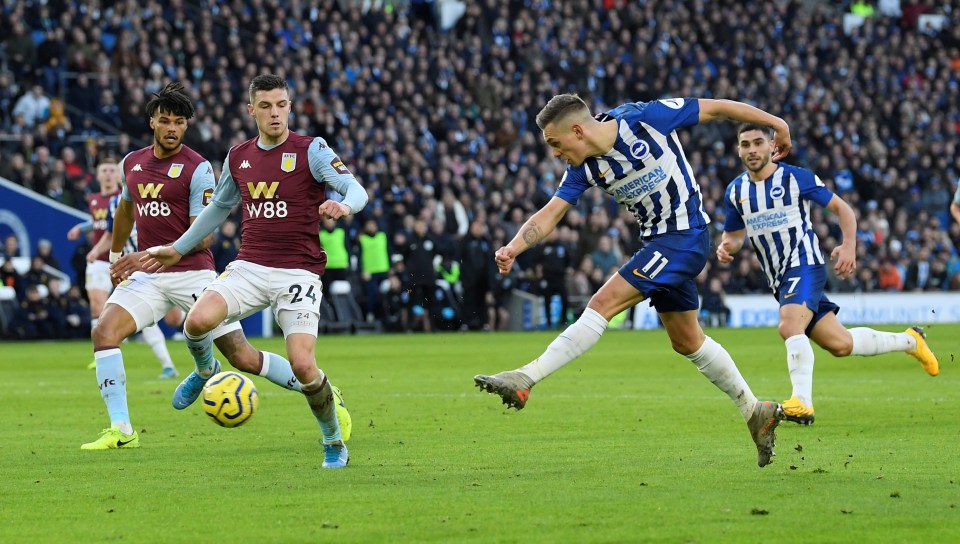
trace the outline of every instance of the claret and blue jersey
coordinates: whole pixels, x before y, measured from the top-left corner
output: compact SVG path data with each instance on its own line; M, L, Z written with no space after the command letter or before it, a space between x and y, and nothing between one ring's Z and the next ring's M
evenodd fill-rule
M641 227L641 235L645 240L651 236L705 226L710 222L702 207L702 196L692 170L682 150L676 129L696 125L699 120L699 102L695 99L665 99L660 101L628 103L596 116L600 122L615 121L618 125L618 135L612 149L604 155L587 158L582 165L568 167L555 195L575 206L583 192L592 187L600 188L633 213Z

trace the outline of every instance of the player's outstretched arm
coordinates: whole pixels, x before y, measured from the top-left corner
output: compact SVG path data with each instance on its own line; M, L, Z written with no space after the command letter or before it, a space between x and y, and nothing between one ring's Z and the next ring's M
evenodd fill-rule
M730 100L698 99L700 110L699 123L727 119L747 123L752 123L773 128L775 132L774 139L775 148L772 161L780 161L788 155L792 147L789 126L783 119L752 106L744 103Z
M960 223L960 205L956 200L951 203L950 208L950 212L952 216L957 223ZM958 194L960 194L960 189L958 189Z
M842 243L833 249L831 255L837 275L841 278L851 277L857 268L856 257L856 217L851 207L839 196L834 195L828 204L826 208L838 216L843 238Z
M568 210L572 207L570 203L558 197L553 197L548 203L525 222L511 242L506 246L502 247L495 252L495 258L500 274L505 275L509 273L517 256L528 249L537 245L551 233Z
M68 240L72 240L71 241L79 239L80 235L84 233L88 232L92 230L92 220L88 220L74 226L68 231L67 236Z
M745 230L740 230L736 231L723 231L721 241L716 250L718 261L723 264L729 264L734 260L734 256L739 252L742 247L744 242Z

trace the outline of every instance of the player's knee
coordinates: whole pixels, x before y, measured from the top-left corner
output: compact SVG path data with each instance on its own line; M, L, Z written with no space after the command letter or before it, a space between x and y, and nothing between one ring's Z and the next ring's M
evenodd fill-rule
M192 312L188 314L188 316L184 323L184 330L185 334L195 337L204 335L214 327L208 327L205 319L200 315L196 315Z
M830 344L832 345L826 346L826 349L835 357L846 357L852 354L852 341L847 342L845 341L839 341Z
M93 328L91 336L95 350L107 347L118 347L123 340L116 331L114 327L109 326L109 323L101 321Z
M672 349L679 354L685 356L694 353L699 347L697 339L692 336L683 335L685 336L671 337L671 341Z

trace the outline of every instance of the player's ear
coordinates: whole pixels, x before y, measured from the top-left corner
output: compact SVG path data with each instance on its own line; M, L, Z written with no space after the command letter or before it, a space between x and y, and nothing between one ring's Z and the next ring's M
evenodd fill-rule
M149 119L149 126L151 130L155 130L155 121L153 117L151 116Z
M248 113L249 114L252 116L254 115L254 109L252 104L248 103L247 105Z

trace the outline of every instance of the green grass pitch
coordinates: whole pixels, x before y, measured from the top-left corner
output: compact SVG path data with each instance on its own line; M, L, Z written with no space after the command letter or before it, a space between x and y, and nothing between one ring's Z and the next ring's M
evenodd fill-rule
M145 344L124 344L130 411L141 438L141 449L85 453L78 449L109 423L96 384L89 343L3 343L0 349L2 377L0 542L258 542L960 542L960 388L960 361L954 361L960 325L928 328L930 344L941 358L942 375L932 379L906 354L835 359L818 349L815 377L816 425L802 428L786 421L779 429L775 463L758 469L755 448L735 407L683 358L671 352L664 332L609 331L593 350L536 387L523 412L506 411L497 398L473 388L472 375L514 368L538 355L556 333L321 337L316 351L319 364L343 390L354 421L349 468L322 471L317 426L302 398L255 377L261 399L258 413L243 427L225 430L207 421L198 405L180 413L169 404L176 383L158 380L159 366ZM757 396L780 401L791 394L783 344L773 329L709 331L731 352ZM183 343L169 343L182 376L193 366ZM283 352L281 340L253 340L259 348Z

